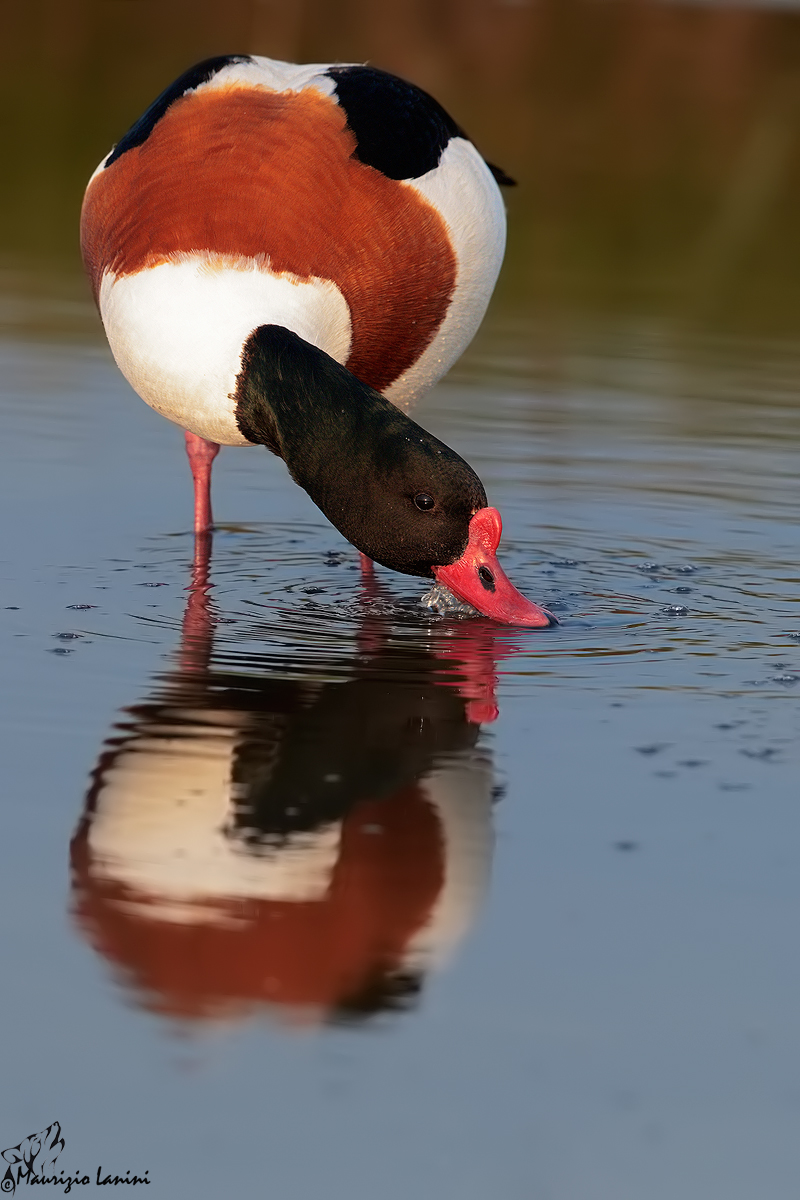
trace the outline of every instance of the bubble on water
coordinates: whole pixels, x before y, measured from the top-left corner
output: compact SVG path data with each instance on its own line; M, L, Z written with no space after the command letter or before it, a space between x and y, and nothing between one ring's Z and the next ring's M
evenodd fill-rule
M91 604L81 603L79 604L72 604L65 606L69 610L73 610L80 611L94 609L99 607Z
M48 652L59 655L66 655L70 654L74 652L72 648L57 647L59 648L51 648Z
M644 572L654 572L662 569L661 564L653 561L649 561L636 565L636 569Z
M692 574L696 572L697 568L694 566L688 564L684 564L675 567L674 570L676 573L683 574Z
M787 686L791 686L800 682L800 676L792 673L784 673L771 677L771 682L778 683Z
M159 587L168 586L168 584L164 582L152 582L148 581L137 584L140 586L152 588Z
M55 638L62 640L76 640L83 637L82 633L70 632L60 632L52 635Z
M316 586L312 586L308 587L305 587L301 589L305 594L315 595L324 593L326 589Z
M693 588L686 586L679 586L674 589L677 594L689 594L693 592Z
M421 605L441 615L454 616L473 616L480 615L474 607L456 597L443 585L437 582L431 589L420 598Z
M667 615L676 616L683 616L688 615L689 609L682 605L668 605L663 608L662 612Z
M555 567L574 567L582 564L579 559L577 560L566 558L558 560L551 560L550 566Z

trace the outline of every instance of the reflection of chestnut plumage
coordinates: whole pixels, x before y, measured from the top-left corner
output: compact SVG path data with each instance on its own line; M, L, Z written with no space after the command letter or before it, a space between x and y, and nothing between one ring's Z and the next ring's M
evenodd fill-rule
M116 966L143 1006L185 1019L235 1016L267 1003L294 1020L320 1020L368 1013L404 1004L418 991L425 969L443 959L468 928L484 890L491 851L491 764L477 747L477 716L494 713L485 695L487 647L477 645L471 662L462 661L450 638L442 654L387 643L355 662L344 682L324 682L283 677L234 674L211 664L212 628L204 590L194 583L179 668L164 679L151 700L130 710L102 753L72 847L74 912L86 937ZM335 669L321 661L317 679L341 672L341 659Z

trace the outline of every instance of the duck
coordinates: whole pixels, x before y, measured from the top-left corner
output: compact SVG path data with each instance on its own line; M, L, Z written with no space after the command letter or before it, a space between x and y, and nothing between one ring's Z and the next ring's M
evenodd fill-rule
M136 394L183 430L194 486L196 536L212 530L211 467L221 446L262 446L283 459L291 476L370 566L374 562L404 574L432 578L479 613L498 622L541 628L557 623L551 613L521 595L496 559L503 523L476 473L460 455L413 420L408 410L459 358L484 316L505 253L506 217L500 186L514 181L487 160L435 98L395 75L364 64L289 64L254 55L222 55L194 65L164 90L102 160L88 183L81 212L81 245L84 262L113 356Z

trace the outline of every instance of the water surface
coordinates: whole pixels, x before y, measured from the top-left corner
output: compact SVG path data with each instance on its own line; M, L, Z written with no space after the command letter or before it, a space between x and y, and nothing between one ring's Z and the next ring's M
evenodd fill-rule
M419 606L425 583L383 571L364 582L354 553L266 451L226 450L215 465L216 532L209 570L193 562L189 477L180 434L133 397L95 334L2 342L4 764L2 875L5 951L4 1127L11 1141L58 1118L68 1141L63 1164L150 1170L154 1195L394 1196L593 1198L794 1197L798 1170L799 975L796 946L800 660L797 512L800 359L790 344L689 336L664 322L574 322L560 330L498 316L466 360L420 409L419 419L471 461L505 520L502 563L521 589L559 614L560 627L539 633L438 616Z

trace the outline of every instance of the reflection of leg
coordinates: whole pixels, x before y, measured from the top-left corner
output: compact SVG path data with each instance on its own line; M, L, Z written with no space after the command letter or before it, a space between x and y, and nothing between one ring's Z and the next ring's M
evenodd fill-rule
M207 670L210 656L214 627L214 620L211 613L209 593L211 586L209 578L212 541L212 533L208 530L195 534L192 578L187 590L189 594L182 626L180 663L183 670L194 672Z
M194 483L194 524L195 534L210 530L213 525L210 490L212 464L220 449L219 444L207 440L186 430L185 434L186 448Z
M387 638L387 631L385 620L376 615L370 615L368 608L360 620L357 638L360 653L365 656L377 655L384 648ZM361 573L361 601L366 603L379 599L382 594L380 583L375 572L373 560L359 550Z
M362 579L362 581L371 580L374 578L375 573L373 560L361 551L359 551Z
M209 575L210 571L211 553L213 542L213 533L209 530L195 533L194 542L194 555L192 567L192 581L187 589L193 594L199 593L206 594L210 587Z

